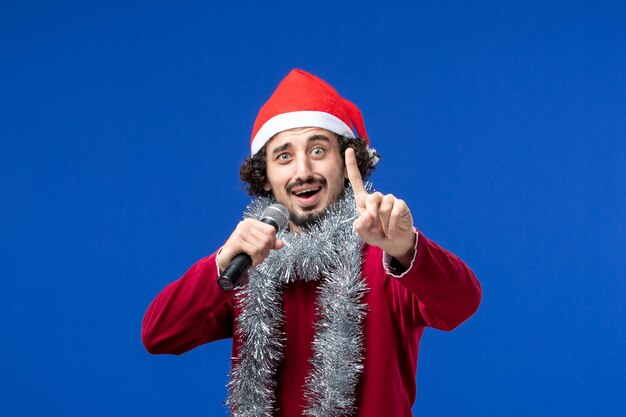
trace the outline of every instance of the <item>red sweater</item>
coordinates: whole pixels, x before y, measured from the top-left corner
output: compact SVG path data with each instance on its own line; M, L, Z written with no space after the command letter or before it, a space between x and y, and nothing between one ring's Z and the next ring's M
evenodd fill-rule
M409 417L416 394L416 377L419 343L425 326L451 331L472 315L478 308L481 297L481 288L473 272L459 259L420 234L417 253L412 266L399 277L392 275L383 264L383 253L381 249L366 245L363 250L364 260L362 274L370 290L362 299L369 309L364 321L364 370L357 388L357 417ZM142 328L142 336L145 347L151 353L181 354L205 343L233 336L233 357L240 349L240 340L234 332L235 316L240 312L234 303L233 292L223 292L217 285L218 272L215 253L196 263L178 280L167 286L150 305L145 315ZM284 293L284 333L286 338L283 360L277 373L276 416L299 417L306 405L303 394L305 381L310 369L309 360L312 350L317 282L296 282L286 286Z

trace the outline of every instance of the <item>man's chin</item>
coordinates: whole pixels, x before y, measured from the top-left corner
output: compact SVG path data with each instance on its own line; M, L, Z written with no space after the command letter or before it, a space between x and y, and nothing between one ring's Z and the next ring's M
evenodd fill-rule
M303 207L293 201L290 202L289 210L290 214L290 221L294 226L308 228L319 220L327 210L329 206L339 199L344 191L342 188L334 199L332 199L333 203L329 203L327 199L321 198L314 205Z
M309 210L301 210L298 212L290 212L290 220L293 225L306 228L311 226L313 224L319 219L321 214L324 210L314 209Z

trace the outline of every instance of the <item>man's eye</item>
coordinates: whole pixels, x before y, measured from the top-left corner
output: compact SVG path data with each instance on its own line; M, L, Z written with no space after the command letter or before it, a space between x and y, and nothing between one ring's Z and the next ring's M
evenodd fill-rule
M318 156L322 155L325 151L324 148L320 147L316 147L312 149L311 153L314 155Z
M284 161L289 159L290 157L288 153L282 153L277 156L277 160L281 160Z

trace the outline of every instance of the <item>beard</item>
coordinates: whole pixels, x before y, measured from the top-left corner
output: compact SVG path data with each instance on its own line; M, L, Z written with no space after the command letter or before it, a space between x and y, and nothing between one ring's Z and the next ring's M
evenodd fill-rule
M335 203L342 197L345 192L345 188L338 190L337 195L333 196L330 203L325 207L319 210L311 210L310 212L298 213L289 211L290 221L296 226L302 229L309 229L313 225L319 222L325 216L327 212L329 207Z
M308 229L314 224L322 217L326 210L325 208L319 212L315 212L299 214L295 213L290 213L290 220L293 224L301 229Z

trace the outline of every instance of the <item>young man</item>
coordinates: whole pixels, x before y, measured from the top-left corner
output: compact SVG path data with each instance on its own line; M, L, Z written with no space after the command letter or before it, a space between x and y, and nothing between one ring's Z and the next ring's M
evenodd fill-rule
M372 193L363 185L379 156L370 147L360 110L318 77L295 69L281 83L259 112L254 126L251 145L252 156L243 163L240 176L248 183L250 194L258 196L222 248L195 264L183 277L167 286L153 301L144 317L142 337L148 352L181 354L201 344L228 337L233 337L233 360L228 403L235 416L316 416L409 417L416 393L416 370L420 337L427 326L450 331L477 311L482 291L472 271L458 258L435 244L414 228L410 210L404 202L390 194ZM253 260L246 285L232 292L223 292L217 285L218 276L238 253L247 253ZM288 230L277 233L274 228L260 221L264 208L277 201L288 209L290 218Z

